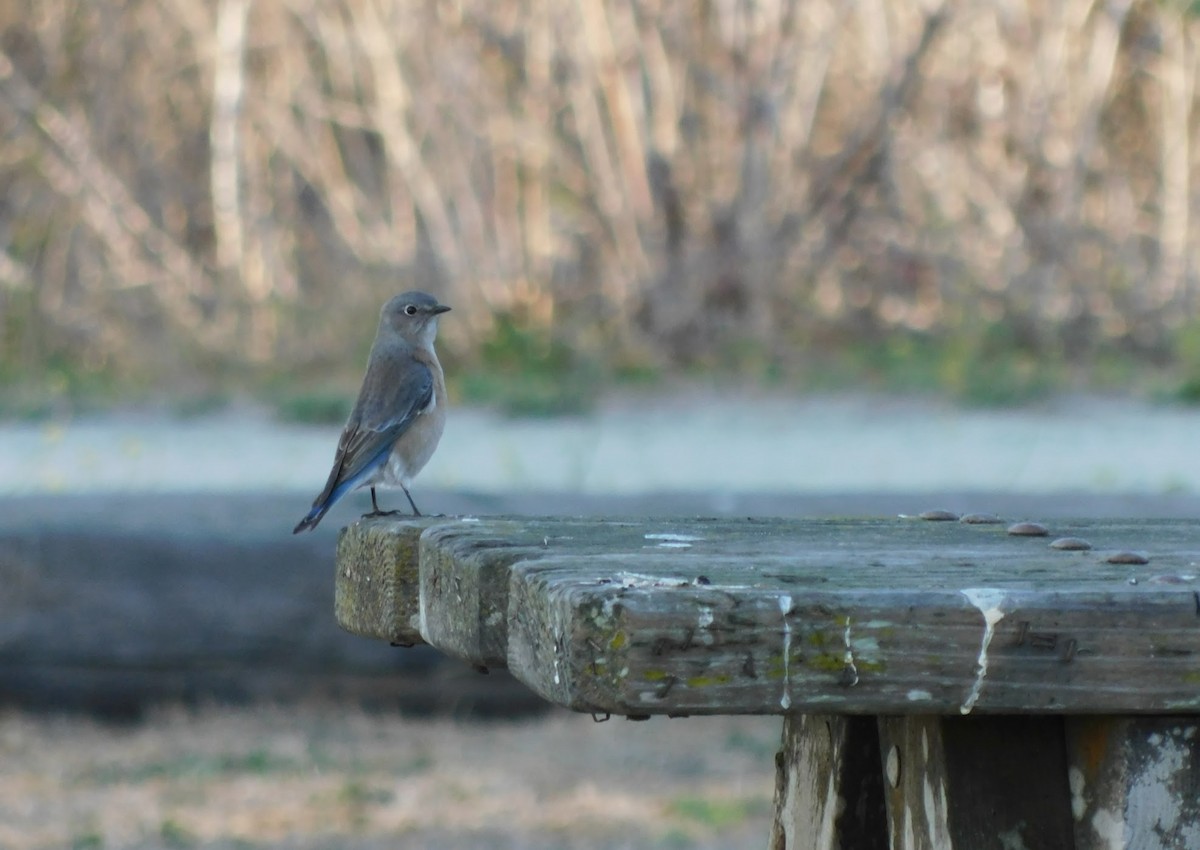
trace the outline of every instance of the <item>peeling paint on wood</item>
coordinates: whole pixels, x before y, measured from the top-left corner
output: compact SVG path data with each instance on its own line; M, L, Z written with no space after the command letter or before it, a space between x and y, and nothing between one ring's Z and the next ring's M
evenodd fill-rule
M878 738L875 721L871 718L824 715L788 715L784 721L782 750L777 757L775 815L769 847L773 850L885 850L888 846Z
M1168 717L1071 717L1067 724L1068 771L1076 850L1115 850L1122 847L1143 850L1165 850L1200 847L1200 717Z

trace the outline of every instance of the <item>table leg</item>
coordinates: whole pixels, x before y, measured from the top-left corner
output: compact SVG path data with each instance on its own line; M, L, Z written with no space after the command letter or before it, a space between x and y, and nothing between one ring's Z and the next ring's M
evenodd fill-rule
M1069 786L1075 825L1075 850L1110 850L1114 848L1200 848L1200 719L1193 717L1079 717L1066 720Z
M787 715L784 721L782 750L776 756L777 773L774 822L769 848L776 850L887 850L887 836L876 722L871 716Z
M896 850L1063 850L1074 846L1067 778L1063 718L1030 716L924 717L881 717L879 730L891 847Z

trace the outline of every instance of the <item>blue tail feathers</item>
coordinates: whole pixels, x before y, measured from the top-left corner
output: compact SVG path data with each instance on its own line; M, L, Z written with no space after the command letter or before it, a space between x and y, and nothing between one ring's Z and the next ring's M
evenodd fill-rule
M329 508L333 504L328 501L319 505L314 505L310 511L296 526L293 530L293 534L301 533L299 532L315 528Z
M369 463L355 475L341 482L323 499L319 496L308 513L297 525L293 530L293 535L302 531L314 529L328 511L342 498L349 492L364 484L370 475L374 473L387 459L391 452L391 447L389 446L382 451Z

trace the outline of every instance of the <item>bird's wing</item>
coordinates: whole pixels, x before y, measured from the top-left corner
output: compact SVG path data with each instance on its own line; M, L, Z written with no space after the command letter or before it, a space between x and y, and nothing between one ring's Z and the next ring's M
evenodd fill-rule
M408 360L399 379L385 380L384 375L395 376L396 370L369 368L357 403L341 435L330 476L323 490L314 502L315 507L327 501L339 486L355 478L384 459L397 439L410 427L416 416L428 406L433 396L433 377L429 368L416 360Z

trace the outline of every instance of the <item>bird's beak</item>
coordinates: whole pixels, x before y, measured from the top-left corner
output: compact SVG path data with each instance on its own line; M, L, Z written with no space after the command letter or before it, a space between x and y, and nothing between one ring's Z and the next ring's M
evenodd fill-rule
M434 315L442 314L451 310L450 306L439 304L432 308L431 309L431 313Z

